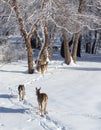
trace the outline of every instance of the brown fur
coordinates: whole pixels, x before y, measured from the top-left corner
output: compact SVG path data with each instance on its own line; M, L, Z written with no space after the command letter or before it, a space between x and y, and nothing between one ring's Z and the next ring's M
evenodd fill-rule
M43 63L43 64L39 61L38 60L37 71L40 72L42 74L46 72L48 67L48 62Z
M19 85L18 88L19 100L24 100L25 92L25 86L23 85Z
M43 114L46 114L46 108L48 100L48 95L45 93L40 93L40 89L42 88L37 89L36 87L37 102L38 100L39 113L40 111L42 117Z

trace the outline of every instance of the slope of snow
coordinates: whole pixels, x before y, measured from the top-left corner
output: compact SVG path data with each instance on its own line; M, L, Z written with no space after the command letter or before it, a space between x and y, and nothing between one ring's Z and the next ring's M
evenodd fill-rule
M101 55L88 55L87 57L85 56L78 60L76 65L72 64L69 66L65 65L62 60L53 60L49 63L49 67L47 72L43 75L36 73L31 75L27 73L27 62L23 61L15 62L3 65L0 66L0 130L57 130L101 130ZM49 98L47 108L47 113L44 117L40 117L38 113L38 107L36 98L35 87L41 87L41 92L46 92ZM26 93L24 101L18 101L18 84L24 84L26 88Z

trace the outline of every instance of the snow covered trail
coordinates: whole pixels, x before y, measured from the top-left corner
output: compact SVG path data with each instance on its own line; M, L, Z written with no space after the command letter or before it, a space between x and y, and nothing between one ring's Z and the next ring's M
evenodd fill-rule
M43 75L36 73L31 75L26 73L27 63L23 61L12 63L5 65L0 68L0 102L0 130L57 130L101 130L101 56L97 57L92 56L87 59L83 57L83 61L79 60L77 65L72 64L69 66L65 65L62 61L54 61L50 62L48 71ZM46 92L49 98L47 108L48 113L42 119L38 113L38 107L35 90L36 87L41 87L41 92ZM26 92L24 101L18 101L18 91L17 89L19 84L24 84L26 88Z
M37 121L40 126L45 130L67 130L58 120L56 120L52 117L47 114L42 117L38 114L38 108L34 106L30 102L26 100L20 101L17 100L17 93L11 88L9 88L10 93L8 97L8 99L12 104L20 107L19 111L22 113L24 112L25 113L31 116L30 117L28 120L28 122ZM67 129L69 130L71 129Z
M12 73L9 72L12 70L8 70L11 68L6 69L9 74L11 74L9 78L10 78L9 83L6 88L7 94L1 95L3 102L8 102L3 99L9 100L8 101L9 107L2 107L0 108L3 113L11 114L14 113L18 114L22 114L26 116L26 120L28 123L32 123L36 126L38 125L40 126L36 129L51 130L67 130L65 126L56 119L53 119L55 118L51 116L51 112L50 112L42 118L38 113L37 102L36 105L34 99L36 100L35 89L34 91L35 87L33 84L35 84L35 82L39 82L44 81L45 78L51 78L51 77L53 74L52 70L53 72L54 67L52 68L51 68L50 72L44 75L36 74L38 73L34 74L37 76L32 76L28 78L24 78L24 77L20 79L16 79L16 76L13 77ZM26 96L24 101L19 101L18 98L18 92L17 88L19 84L19 83L23 83L26 87ZM1 125L1 129L3 129L5 130L9 128L9 126L5 127L5 125ZM30 128L26 128L23 130L30 130L33 128L31 127ZM5 72L5 66L4 65L3 72ZM12 78L13 80L14 86L12 86ZM19 65L15 63L14 63L14 65ZM16 129L20 129L18 126ZM18 81L16 83L16 80L20 80ZM29 90L29 86L30 88L32 90ZM20 125L21 129L23 129L22 126L21 127ZM15 72L15 69L13 68L14 69L13 71ZM11 66L13 66L12 63ZM34 87L34 88L32 87L33 85ZM12 124L11 126L13 127ZM22 77L21 75L20 77ZM32 94L33 92L33 96ZM32 100L33 98L33 102ZM5 75L4 76L5 78Z
M6 130L10 129L17 130L21 129L22 130L32 130L33 128L33 127L39 130L46 128L46 125L47 127L47 129L51 129L51 123L57 130L57 125L48 120L48 125L47 125L47 121L42 120L38 114L36 112L38 108L36 107L37 105L38 104L34 105L34 100L36 100L34 89L35 89L35 85L34 88L32 87L33 83L42 79L43 79L44 76L43 75L35 74L35 76L26 74L27 73L20 73L21 70L24 70L25 67L22 66L26 64L22 62L20 64L18 63L6 64L6 65L1 67L0 69L1 73L0 81L2 85L2 86L0 89L1 93L0 94L0 115L0 130ZM18 96L18 92L17 88L19 84L24 84L26 87L26 98L24 101L20 102L19 103ZM29 90L29 85L31 88L31 90ZM50 75L49 73L48 75ZM27 92L28 90L28 94ZM30 127L29 125L30 123Z

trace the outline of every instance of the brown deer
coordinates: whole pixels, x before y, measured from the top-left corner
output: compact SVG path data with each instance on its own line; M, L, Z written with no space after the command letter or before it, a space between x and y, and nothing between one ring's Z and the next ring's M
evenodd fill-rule
M25 86L23 85L19 85L18 88L19 100L19 101L24 100L25 92Z
M46 108L48 100L48 95L45 93L40 93L40 89L42 88L37 89L36 87L36 92L38 104L39 111L41 114L42 117L44 113L45 115L46 113Z
M36 68L39 73L44 74L47 70L48 66L48 62L41 63L41 61L39 60Z
M48 62L46 62L46 63L41 65L41 73L44 74L47 70L48 66Z

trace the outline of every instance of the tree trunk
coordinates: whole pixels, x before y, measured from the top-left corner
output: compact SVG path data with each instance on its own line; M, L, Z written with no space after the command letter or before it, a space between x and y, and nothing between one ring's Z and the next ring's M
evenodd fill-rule
M96 43L97 35L97 31L95 31L95 38L94 42L92 46L92 54L94 54L95 47Z
M70 50L69 49L68 38L66 34L65 29L63 33L64 39L64 52L65 56L64 54L65 58L65 62L68 66L70 64L71 60Z
M54 25L53 30L51 33L50 45L49 52L49 60L51 60L53 55L53 49L54 43L54 39L56 31L56 25L55 27Z
M49 40L48 30L48 26L49 25L45 24L44 31L45 38L45 42L43 46L42 47L40 54L37 61L37 66L36 64L37 71L42 72L40 73L44 73L47 69L48 65L48 51L47 51Z
M41 20L41 17L39 20L38 18L36 22L32 27L31 31L28 36L26 28L24 25L24 22L20 14L19 6L18 1L19 0L15 0L11 2L14 2L12 3L14 7L14 12L15 10L16 17L18 21L20 29L20 31L25 40L27 49L28 63L28 71L31 75L34 71L33 62L33 55L31 46L30 42L33 35L34 35L35 31Z
M78 43L77 53L77 57L81 57L81 40L82 36L80 36Z
M30 38L26 38L26 43L27 49L28 63L28 70L29 74L30 74L34 73L33 60L33 55L32 48L30 42Z
M41 40L39 35L38 34L36 30L35 31L35 35L38 41L38 48L41 48L42 46L42 40Z
M80 32L79 32L77 33L76 34L75 39L72 52L72 57L75 64L76 62L77 52L79 37L80 39Z
M55 38L52 37L51 41L50 39L50 43L49 54L49 60L51 60L52 59L53 51L54 40L53 39Z
M77 53L78 43L80 36L80 32L78 32L77 34L76 32L75 39L73 47L72 56L74 63L76 63L76 59ZM81 13L83 12L84 8L84 0L79 0L79 5L78 12Z
M46 25L45 23L44 32L45 38L45 42L41 51L39 59L44 63L44 61L45 63L48 57L47 51L49 40L48 27L47 23Z
M65 58L65 56L64 52L65 54L64 49L64 39L61 44L61 46L60 53L63 58Z
M25 27L23 23L23 21L20 15L20 9L19 11L18 1L16 0L14 2L13 0L14 10L16 14L17 19L19 23L20 31L25 40L27 49L28 63L28 71L31 75L34 71L33 64L33 57L32 50L30 42L31 38L31 36L29 37L28 38L27 33Z

